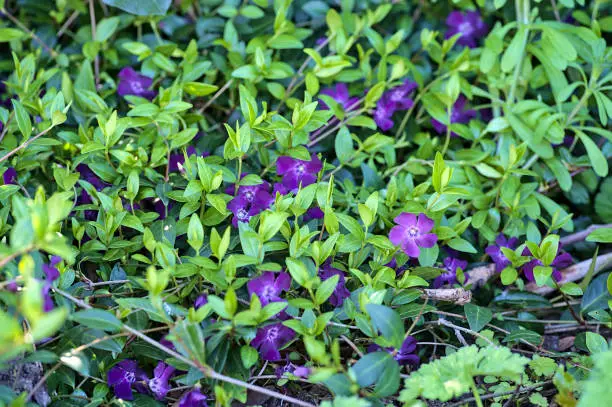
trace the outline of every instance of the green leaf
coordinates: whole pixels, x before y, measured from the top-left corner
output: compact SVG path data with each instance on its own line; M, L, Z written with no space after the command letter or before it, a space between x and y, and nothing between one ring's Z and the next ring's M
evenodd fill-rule
M23 136L27 140L30 136L32 131L32 127L31 120L29 114L23 106L21 102L17 100L13 99L12 102L14 108L15 116L19 129Z
M188 82L183 85L183 90L190 95L200 97L208 95L213 93L218 90L218 86L208 84L199 82Z
M392 364L398 365L397 364L391 355L386 352L373 352L365 355L356 363L351 368L355 375L356 380L360 387L364 388L372 385L378 382L382 377L385 370Z
M99 309L89 309L85 310L79 311L71 315L70 319L78 323L86 326L92 328L100 329L108 331L116 331L120 330L122 325L120 320L115 317L112 313Z
M95 40L101 42L108 40L115 32L119 24L120 20L118 17L112 17L110 18L102 19L98 24L96 28L96 36Z
M602 309L606 309L608 306L608 302L612 297L607 288L607 279L610 273L606 273L598 276L591 281L584 294L581 304L581 314L585 315L592 311Z
M477 332L479 331L487 324L491 321L493 316L492 311L485 307L481 307L473 304L464 304L464 311L467 318L470 329Z
M348 161L352 156L354 152L353 145L353 141L350 132L346 126L343 126L338 132L335 139L335 151L337 156L340 163L344 163Z
M608 350L608 344L605 338L597 333L591 332L586 332L586 345L590 352L593 354L604 352Z
M592 232L587 236L586 241L604 243L612 243L612 227L604 228L597 229Z
M103 0L104 3L110 6L116 7L129 13L142 16L155 15L165 15L171 4L171 0L148 0L144 1L134 0Z
M374 304L367 304L366 309L374 326L375 326L385 339L389 341L396 348L400 348L404 338L404 328L402 320L399 314L391 308L382 305Z
M521 54L523 53L524 45L527 39L528 32L526 27L521 26L512 40L502 57L501 63L501 67L504 72L510 72L514 68L517 63L522 63Z
M22 38L24 36L24 32L20 30L11 28L0 28L0 42L7 42L18 39Z
M334 275L321 283L321 284L317 289L315 294L315 298L317 305L323 304L333 293L338 283L339 275Z
M606 158L597 145L592 139L582 132L577 131L576 134L578 135L586 150L590 161L596 174L603 177L607 176L608 172L608 164Z

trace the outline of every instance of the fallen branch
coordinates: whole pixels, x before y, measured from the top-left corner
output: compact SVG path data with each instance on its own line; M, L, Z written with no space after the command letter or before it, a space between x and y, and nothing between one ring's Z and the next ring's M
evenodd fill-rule
M422 294L422 298L427 298L433 300L441 301L450 302L454 303L458 305L463 305L470 302L472 295L471 291L460 288L453 288L451 289L424 289Z

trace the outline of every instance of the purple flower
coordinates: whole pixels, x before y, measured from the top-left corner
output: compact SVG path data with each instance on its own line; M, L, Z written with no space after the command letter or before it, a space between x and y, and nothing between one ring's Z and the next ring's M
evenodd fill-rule
M320 37L315 41L315 45L319 47L326 43L327 39L327 37Z
M497 273L503 271L507 267L511 265L511 263L502 252L501 247L505 247L514 250L518 245L518 239L514 237L509 239L502 234L497 236L495 241L496 245L491 245L486 248L485 251L491 258L495 264Z
M15 169L16 168L10 167L3 173L3 181L5 185L12 184L16 184L17 182L17 173Z
M377 125L381 130L386 131L390 130L394 124L392 117L396 111L402 111L410 109L414 104L414 102L410 96L411 92L417 88L417 83L406 79L403 84L395 87L385 92L379 100L373 114L374 119Z
M170 155L169 160L169 169L168 167L169 172L185 172L183 167L185 162L185 155L181 152L179 153L175 153ZM192 155L198 155L196 148L192 146L190 146L185 149L188 157ZM204 152L199 155L202 157L206 157L211 154L208 152Z
M446 22L448 29L445 34L445 38L449 38L457 34L461 34L457 41L458 44L473 48L477 46L477 40L486 36L488 32L488 28L478 12L474 11L468 11L464 13L457 11L453 11L447 17Z
M208 303L207 294L205 293L201 294L196 298L196 299L194 303L194 307L196 310L202 307Z
M249 222L250 218L260 213L269 207L271 203L269 197L269 193L268 196L260 195L256 195L253 201L249 201L247 197L243 196L237 196L228 203L227 207L234 215L232 222L233 226L237 227L238 222Z
M119 81L117 88L117 92L120 96L133 95L149 99L153 99L157 94L157 92L148 88L153 84L153 79L138 73L130 67L126 67L121 70L118 75Z
M132 387L137 381L147 381L148 379L145 373L138 366L136 361L125 359L114 366L108 371L107 378L107 382L109 386L113 388L116 397L125 400L133 400Z
M52 282L56 280L60 277L60 273L56 266L58 264L62 261L61 257L57 256L52 256L49 264L43 264L42 268L48 282Z
M554 260L549 266L553 268L552 275L553 279L558 282L562 279L562 274L559 270L570 266L574 262L570 254L558 248L557 255ZM528 281L533 282L535 281L534 272L535 267L544 265L539 259L534 259L523 265L521 269ZM524 256L532 256L531 252L526 246L522 254Z
M314 219L323 219L324 217L324 213L321 209L320 207L311 207L313 208L309 208L303 216L303 222L307 222Z
M290 190L281 183L275 183L273 186L272 195L275 199L277 193L278 193L283 196L289 194Z
M382 348L376 344L371 344L368 348L369 353L383 350L391 354L397 362L401 365L410 365L414 366L419 365L420 359L416 353L417 342L415 338L411 336L407 336L404 340L399 350L392 347Z
M41 293L43 300L43 311L45 312L49 312L53 310L54 309L54 305L52 297L50 292L52 287L50 283L46 281L45 280L41 289Z
M310 161L306 161L287 156L282 156L277 159L277 172L279 175L283 175L282 184L285 187L289 190L293 191L297 190L300 184L304 187L313 184L317 179L317 175L322 168L322 164L319 158L313 154Z
M176 370L174 367L167 365L163 362L159 361L154 371L154 377L148 381L148 386L151 391L154 395L157 400L162 400L166 395L170 389L169 380Z
M389 238L392 243L397 246L401 246L402 250L410 257L418 257L420 253L420 248L431 248L437 243L437 235L429 232L434 228L434 221L422 213L417 216L415 214L403 212L393 220L397 225L392 228L389 234Z
M460 95L454 104L451 110L450 123L456 123L467 124L471 120L476 117L476 111L472 109L465 110L465 106L467 99L462 95ZM434 119L431 120L432 125L437 133L441 135L446 133L447 129L446 125ZM456 137L459 136L453 132L451 134Z
M275 273L269 271L263 273L261 276L248 282L247 284L249 296L250 298L254 293L259 298L262 306L264 306L272 302L284 302L286 301L279 296L284 292L290 290L291 280L290 275L284 272L281 272L275 275Z
M254 339L252 340L251 345L259 350L261 356L264 360L271 361L277 361L281 359L281 357L279 349L287 344L291 340L295 337L295 332L281 323L275 323L277 324L268 325L262 328L258 329L257 333Z
M6 290L10 292L15 293L18 291L19 287L19 286L16 280L14 279L9 281L8 281L5 287L6 287Z
M345 299L350 296L350 291L346 288L345 283L345 276L342 271L331 266L331 262L329 261L320 267L318 274L322 281L324 281L336 275L340 276L339 277L338 282L332 294L329 299L330 304L335 307L339 307L343 305Z
M179 402L179 407L208 407L206 402L207 396L201 393L199 389L195 389L185 394L182 397Z
M279 379L283 377L286 372L300 378L305 378L309 376L311 372L310 368L303 366L298 366L293 364L290 360L288 356L285 366L280 366L275 369L275 374Z
M346 83L338 83L332 88L327 88L320 91L320 94L329 96L342 106L345 111L350 111L356 108L359 98L355 97L350 97L348 89ZM329 108L322 99L321 101L321 109L328 110Z
M448 257L443 261L445 272L444 272L434 280L433 285L434 288L439 288L447 284L451 285L457 283L456 274L457 269L460 268L464 271L467 266L467 261L462 260L452 257Z

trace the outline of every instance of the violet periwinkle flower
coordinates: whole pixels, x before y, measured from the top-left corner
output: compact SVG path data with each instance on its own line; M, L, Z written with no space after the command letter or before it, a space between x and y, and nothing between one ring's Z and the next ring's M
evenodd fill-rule
M553 270L551 275L554 280L558 282L562 279L562 274L559 270L570 266L574 262L570 254L564 251L559 248L556 257L550 265ZM535 267L544 265L539 259L534 259L523 265L521 269L528 281L533 282L535 281L534 272ZM523 256L528 256L532 255L530 251L526 246L522 253Z
M161 199L157 199L154 203L154 209L159 215L159 219L164 220L162 219L166 219L166 213L170 211L174 205L172 201L168 201L168 206L166 207Z
M279 379L283 377L286 373L292 374L294 376L301 378L305 378L309 376L311 372L311 369L305 366L299 366L292 363L288 357L287 358L286 364L280 366L275 369L275 374Z
M196 310L202 307L208 303L207 294L205 293L201 294L196 298L196 299L194 303L194 307Z
M270 184L264 180L261 184L255 185L243 185L239 187L234 198L229 203L227 207L234 215L232 222L235 227L238 222L248 222L252 216L254 216L269 208L274 201L274 197L270 192ZM235 190L235 185L231 184L225 191L228 195L233 195ZM241 174L241 178L248 174Z
M479 13L475 11L469 11L465 12L453 11L447 16L446 23L448 28L445 34L445 38L449 38L457 34L461 34L457 41L458 44L473 48L477 46L477 42L479 38L484 38L488 32L488 28Z
M337 103L341 105L346 112L353 110L358 107L357 106L359 99L358 97L350 97L347 85L344 83L337 83L334 87L330 88L322 89L320 92L321 95L325 95L329 96L334 99ZM320 100L321 108L324 110L328 110L329 108L322 99Z
M247 285L249 296L257 295L263 307L272 302L286 302L281 296L282 293L290 290L291 278L288 273L282 272L276 274L272 272L267 271L257 278L250 280Z
M168 168L169 172L184 172L185 155L181 152L178 153L170 154ZM192 155L198 155L197 151L195 147L190 146L185 149L188 157ZM205 157L210 156L210 153L205 151L198 156Z
M282 156L277 159L277 173L283 176L282 185L291 191L296 191L300 185L300 183L303 188L316 182L318 173L322 168L322 163L316 154L312 154L310 162L287 156Z
M208 404L206 402L207 396L202 393L199 389L195 389L183 395L179 402L179 407L208 407Z
M422 213L417 216L415 214L403 212L393 220L397 225L392 228L389 234L390 241L395 245L401 247L405 254L411 257L418 257L420 253L420 248L431 248L437 243L437 235L429 232L434 228L434 221Z
M416 353L417 342L415 338L411 336L407 336L404 340L399 350L392 347L382 348L376 344L371 344L367 349L369 353L379 351L385 351L391 354L397 362L401 365L409 365L416 366L420 364L420 359Z
M17 183L17 173L15 169L16 168L10 167L3 173L3 183L6 185L13 184L13 185Z
M154 395L157 400L162 400L166 395L170 389L169 380L176 370L175 368L164 363L160 361L154 370L154 377L148 381L148 386L151 391Z
M151 100L157 95L156 91L149 89L153 83L153 79L144 75L138 73L130 67L126 67L121 70L118 75L119 81L117 88L117 93L121 96L132 95L142 97Z
M43 311L45 312L49 312L53 310L54 309L54 305L53 300L51 296L51 289L52 287L50 282L44 281L41 289L41 293L43 300Z
M251 343L252 346L258 349L262 359L269 361L276 361L281 360L280 349L295 337L295 331L281 323L275 323L277 324L268 325L262 328L259 328L255 337Z
M139 368L136 361L127 359L118 363L109 370L107 376L107 384L113 388L114 393L117 398L125 400L133 400L132 387L135 384L139 381L144 382L149 381L143 370Z
M5 287L7 291L14 293L15 293L19 290L19 286L16 280L14 279L9 281L8 281Z
M495 245L491 245L486 248L485 251L491 258L495 264L497 273L501 272L507 267L511 265L511 262L506 257L500 248L505 247L514 250L518 245L518 240L516 237L508 238L502 234L499 234L495 241Z
M454 104L451 110L450 121L451 124L456 123L465 124L469 123L472 119L476 117L477 113L474 109L465 109L465 107L467 100L463 95L460 95ZM432 125L437 133L442 135L446 133L447 129L446 125L434 119L431 120ZM457 137L458 135L454 132L452 132L451 135Z
M324 217L324 213L321 209L320 207L316 206L315 207L309 208L303 216L303 222L307 222L314 219L323 219Z
M60 277L60 273L56 266L56 265L60 263L62 259L58 256L52 256L49 264L43 264L42 268L46 278L46 281L52 282L56 280Z
M350 296L350 291L346 288L345 275L343 271L332 267L331 262L328 261L320 267L318 274L322 281L324 281L334 276L334 275L338 275L339 279L337 284L332 294L329 298L330 304L335 307L339 307L343 305L345 299Z
M439 288L447 284L451 285L457 283L456 274L458 268L465 270L467 266L468 262L463 260L458 259L453 257L447 257L443 262L445 271L440 275L433 280L433 288Z
M373 117L377 125L381 130L386 131L390 130L394 124L392 117L396 111L402 111L410 109L415 104L410 95L417 87L417 83L406 79L403 84L393 88L383 93L382 97L378 100L376 108L373 113Z

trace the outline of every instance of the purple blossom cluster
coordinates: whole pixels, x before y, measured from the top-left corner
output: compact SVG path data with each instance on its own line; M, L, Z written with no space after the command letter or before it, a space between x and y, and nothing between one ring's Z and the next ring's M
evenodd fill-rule
M433 288L439 288L445 285L452 285L457 283L457 279L456 275L458 269L465 270L469 262L453 257L446 257L443 262L445 272L435 278L432 284Z
M573 264L573 260L570 254L564 251L559 248L555 258L550 265L553 271L551 275L554 280L558 282L561 281L562 277L560 270L565 268ZM527 280L531 282L535 282L534 269L539 266L543 266L543 263L537 259L533 259L521 267L521 270ZM530 256L533 254L526 246L522 253L523 256Z
M149 378L145 371L139 367L136 361L129 359L125 359L114 365L107 373L107 383L113 390L116 397L120 399L129 401L134 399L133 390L143 394L151 394L158 400L163 400L171 388L170 381L177 371L175 368L161 361L158 363L153 372L153 377ZM179 406L184 407L207 407L207 397L196 388L184 394L179 401Z
M491 245L486 248L485 251L491 258L495 264L496 270L499 273L512 264L503 253L501 249L503 247L513 250L518 246L518 239L514 237L508 238L502 234L497 236L495 241L495 245Z

